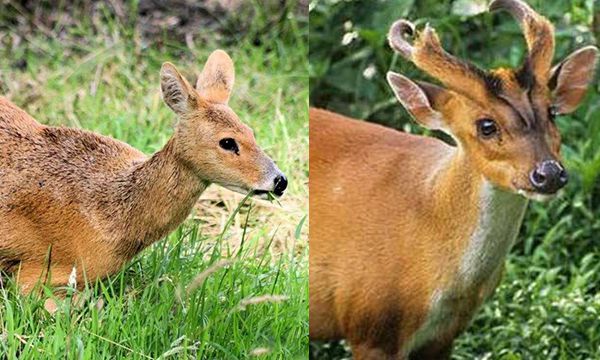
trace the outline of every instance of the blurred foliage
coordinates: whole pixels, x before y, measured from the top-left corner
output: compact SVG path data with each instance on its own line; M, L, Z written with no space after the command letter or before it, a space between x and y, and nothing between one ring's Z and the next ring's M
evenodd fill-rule
M184 43L188 46L193 43L219 43L223 46L229 46L240 42L251 40L255 46L265 45L275 46L295 40L296 33L307 31L307 0L205 0L201 1L179 0L115 0L105 1L71 0L54 1L50 0L26 0L22 1L4 0L0 4L0 40L4 32L29 37L33 34L43 34L53 39L62 39L70 41L80 38L83 42L90 32L95 35L112 35L106 32L106 24L119 24L118 32L128 35L142 42L142 47L162 45L172 42ZM290 26L290 18L299 22Z
M311 105L325 107L355 117L388 124L397 127L401 125L402 114L385 79L386 71L393 70L418 79L425 77L415 67L397 56L388 46L386 37L389 26L398 18L408 18L418 26L430 23L438 32L446 50L460 57L466 58L484 68L504 66L517 66L522 61L525 46L522 33L515 21L506 14L484 14L472 17L462 15L456 11L467 10L466 3L482 3L478 1L427 0L423 1L405 0L348 1L332 0L321 0L310 3L310 81ZM595 42L591 30L593 1L553 2L537 0L531 2L535 9L550 18L556 27L556 60L560 59L577 47Z
M530 206L517 243L510 254L504 279L494 295L479 312L471 327L457 340L453 357L459 359L600 359L600 294L600 187L598 181L600 174L600 88L595 80L585 101L574 114L557 119L563 139L562 154L571 176L569 184L561 197L547 204L534 203ZM428 79L416 67L394 54L387 44L386 36L389 26L398 18L408 18L419 27L429 22L436 29L446 50L488 69L501 66L518 66L523 59L525 48L523 35L515 21L505 13L496 14L480 13L482 1L442 0L349 1L321 0L310 3L310 105L325 108L354 117L417 133L425 132L409 120L409 116L395 98L385 79L386 72L391 70L405 74L414 79ZM565 1L529 0L530 4L554 23L556 28L556 62L582 46L596 43L592 29L599 29L599 15L594 13L594 0ZM325 346L312 344L311 358L336 359L349 356L342 346Z

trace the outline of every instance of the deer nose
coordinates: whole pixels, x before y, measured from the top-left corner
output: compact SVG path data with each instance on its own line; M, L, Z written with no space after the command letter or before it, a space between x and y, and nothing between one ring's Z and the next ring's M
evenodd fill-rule
M553 194L566 185L568 181L568 175L562 165L556 161L552 160L545 160L538 164L534 170L530 174L530 181L536 191L546 194Z
M282 196L284 192L287 187L288 182L286 177L283 175L278 175L274 180L274 191L275 195L280 196Z

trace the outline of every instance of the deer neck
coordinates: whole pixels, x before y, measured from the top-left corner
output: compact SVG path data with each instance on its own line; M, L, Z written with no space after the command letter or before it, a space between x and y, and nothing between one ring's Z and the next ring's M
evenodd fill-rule
M124 221L124 226L118 231L124 235L120 238L124 245L122 253L127 257L131 257L147 246L167 235L185 220L192 210L194 205L201 194L209 184L196 172L178 158L174 150L177 138L171 138L164 148L146 160L133 166L120 181L119 190L120 202L126 205L123 219L117 221Z
M433 183L437 219L443 223L448 224L448 242L443 248L448 258L446 264L455 263L458 270L449 281L461 287L482 286L498 272L515 240L519 230L528 201L527 199L519 195L499 189L486 180L475 168L467 153L458 146L435 177Z

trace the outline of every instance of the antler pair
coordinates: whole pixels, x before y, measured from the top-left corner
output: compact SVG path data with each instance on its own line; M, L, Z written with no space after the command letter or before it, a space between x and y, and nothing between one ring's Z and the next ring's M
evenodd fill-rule
M415 35L415 26L407 20L398 20L391 26L388 37L390 46L408 60L412 61L415 65L440 81L449 88L476 98L483 96L490 89L496 86L494 77L470 63L459 59L448 53L444 50L434 29L427 25L423 31L416 34L414 44L409 43L405 36L411 36ZM518 21L525 35L528 51L522 70L533 76L533 80L541 84L548 84L554 50L554 30L552 24L542 16L538 14L525 3L520 0L493 0L489 7L489 11L506 10Z

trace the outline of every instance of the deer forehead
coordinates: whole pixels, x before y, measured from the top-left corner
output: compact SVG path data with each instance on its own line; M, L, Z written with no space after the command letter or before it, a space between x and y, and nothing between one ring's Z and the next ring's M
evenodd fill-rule
M215 133L219 133L226 132L231 134L235 134L244 138L248 137L253 139L254 137L252 129L241 121L237 115L229 106L222 104L207 104L200 108L197 114L197 119L205 123L209 124L209 126L213 128Z
M460 93L465 108L470 109L474 117L490 117L500 123L507 129L528 131L540 129L549 124L546 120L550 98L547 87L534 84L534 81L526 71L501 68L491 71L482 81L485 91L478 96L472 98L469 94ZM472 121L477 119L468 119Z

